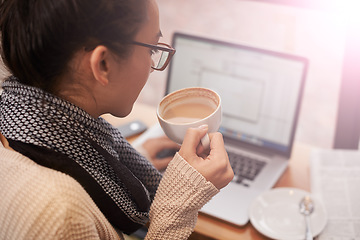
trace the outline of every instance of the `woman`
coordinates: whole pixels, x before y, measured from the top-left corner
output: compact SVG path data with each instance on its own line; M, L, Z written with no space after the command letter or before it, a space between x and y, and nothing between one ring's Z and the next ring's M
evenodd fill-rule
M1 53L4 62L12 75L4 81L0 105L1 112L0 177L0 238L33 239L123 239L122 233L132 233L149 221L148 239L185 239L191 234L196 221L198 210L232 179L233 173L228 161L221 133L211 134L211 151L206 157L199 146L200 138L206 134L207 126L189 130L180 149L168 166L163 176L122 137L121 133L99 116L108 113L122 118L129 114L151 71L164 69L170 60L157 62L151 57L159 51L165 51L163 57L175 53L170 47L158 43L161 36L158 9L155 0L36 0L30 1L2 0L0 8Z

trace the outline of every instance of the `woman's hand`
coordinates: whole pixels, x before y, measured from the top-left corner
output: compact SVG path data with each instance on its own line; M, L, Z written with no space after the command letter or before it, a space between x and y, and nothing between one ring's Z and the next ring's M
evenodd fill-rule
M179 152L180 155L209 181L216 187L220 189L226 186L233 178L234 174L229 162L228 155L225 149L222 134L218 132L209 134L210 140L210 152L207 154L203 152L204 150L200 143L201 138L207 133L208 127L205 125L198 128L192 128L188 129L184 140Z
M142 146L145 151L146 149L148 159L154 166L154 167L160 171L165 169L170 161L173 159L173 156L161 157L160 159L158 156L159 152L169 149L173 150L179 150L180 146L165 136L160 137L148 139L148 140L144 142Z

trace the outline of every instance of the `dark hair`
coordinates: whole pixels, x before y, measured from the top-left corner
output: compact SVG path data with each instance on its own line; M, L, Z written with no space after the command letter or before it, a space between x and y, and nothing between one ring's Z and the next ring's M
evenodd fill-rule
M146 18L146 0L0 0L0 21L1 47L1 55L8 70L24 84L39 87L50 92L54 90L56 83L56 78L67 71L67 65L77 51L82 48L91 50L100 44L106 46L119 56L125 58L130 50L129 44L133 39L139 28Z

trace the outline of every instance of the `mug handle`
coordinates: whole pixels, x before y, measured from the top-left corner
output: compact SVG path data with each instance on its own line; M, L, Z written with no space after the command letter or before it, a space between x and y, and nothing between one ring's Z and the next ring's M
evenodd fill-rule
M208 150L206 149L210 149L210 141L208 133L207 132L203 138L201 138L201 143L204 148L204 149Z

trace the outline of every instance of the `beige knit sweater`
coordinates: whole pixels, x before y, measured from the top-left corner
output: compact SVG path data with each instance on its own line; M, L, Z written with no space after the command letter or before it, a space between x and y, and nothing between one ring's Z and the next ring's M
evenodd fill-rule
M30 159L12 150L7 149L0 142L0 239L68 239L123 239L122 233L118 234L79 183L71 177L63 173L38 165ZM150 225L146 239L160 239L173 240L187 239L195 227L198 210L218 192L216 188L177 154L169 165L160 184L150 211Z

